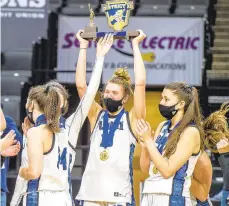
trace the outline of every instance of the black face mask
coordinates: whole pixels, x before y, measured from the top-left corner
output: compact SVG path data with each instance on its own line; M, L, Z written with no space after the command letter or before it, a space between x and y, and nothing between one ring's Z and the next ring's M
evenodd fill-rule
M104 101L105 106L108 111L112 113L117 112L120 106L122 106L122 100L124 99L118 100L114 100L110 98L105 98Z
M29 112L29 109L26 109L26 113L29 121L30 121L31 124L35 124L34 120L33 119L33 112Z
M178 110L179 109L175 109L175 107L178 103L172 106L166 106L159 104L159 110L162 116L169 120L173 118L176 114Z

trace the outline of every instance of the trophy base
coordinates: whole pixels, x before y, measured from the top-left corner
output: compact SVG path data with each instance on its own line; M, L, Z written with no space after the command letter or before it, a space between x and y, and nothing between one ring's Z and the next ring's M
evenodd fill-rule
M112 34L114 35L114 39L128 39L133 38L139 35L139 32L137 31L130 31L114 32L98 32L92 31L94 32L86 32L81 34L82 38L90 40L91 39L98 39L103 37L107 34Z

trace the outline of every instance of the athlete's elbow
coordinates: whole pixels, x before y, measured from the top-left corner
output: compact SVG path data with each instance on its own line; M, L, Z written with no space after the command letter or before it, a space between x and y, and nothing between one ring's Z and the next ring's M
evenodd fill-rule
M200 195L198 198L201 202L203 202L207 200L208 198L208 193L205 191L201 194Z
M29 173L29 179L33 180L34 179L38 179L40 177L41 173L41 171L37 170L30 170Z
M81 99L84 95L86 91L87 87L86 83L85 85L76 85L77 87L78 94Z
M76 85L78 92L81 91L87 90L86 89L87 85L85 84L87 83L76 82Z
M167 170L168 171L162 171L160 172L162 176L166 179L168 179L172 177L173 175L173 173Z

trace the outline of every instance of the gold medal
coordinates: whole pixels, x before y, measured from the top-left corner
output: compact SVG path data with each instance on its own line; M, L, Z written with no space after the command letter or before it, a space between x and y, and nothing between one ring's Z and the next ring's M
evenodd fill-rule
M100 158L102 161L106 161L109 157L109 155L108 150L105 150L100 153Z
M158 173L158 170L154 164L153 171L153 173L156 174Z

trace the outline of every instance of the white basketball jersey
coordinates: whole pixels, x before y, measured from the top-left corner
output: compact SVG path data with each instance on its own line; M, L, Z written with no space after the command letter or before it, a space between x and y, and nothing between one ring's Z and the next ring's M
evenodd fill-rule
M44 154L43 167L43 169L41 175L38 179L27 182L25 187L27 192L32 191L46 190L51 191L61 191L65 190L68 185L68 169L69 165L68 144L68 139L67 130L61 128L61 132L53 134L53 140L52 145L50 151ZM28 157L27 156L27 146L23 149L22 160L23 158L22 165L26 162Z
M200 154L200 152L196 155L191 156L187 162L171 177L167 179L166 179L161 175L159 171L155 170L156 167L155 167L153 162L151 161L150 165L149 172L150 177L146 179L144 186L143 193L164 194L176 196L186 197L190 197L190 193L191 179L195 166ZM164 124L158 137L158 141L162 140L163 142L163 137L168 137L169 133L170 120ZM156 145L158 146L159 142Z
M129 203L133 202L134 206L133 191L133 179L132 162L134 150L136 142L134 135L131 130L128 111L124 113L121 119L117 130L115 131L113 141L113 146L106 148L110 157L106 160L101 160L100 155L104 150L104 148L100 146L102 140L103 126L103 117L105 113L103 110L99 115L93 132L91 136L90 150L86 167L83 175L80 189L78 194L76 198L77 200L96 201L100 201L120 203ZM113 123L116 117L109 117L109 126Z

